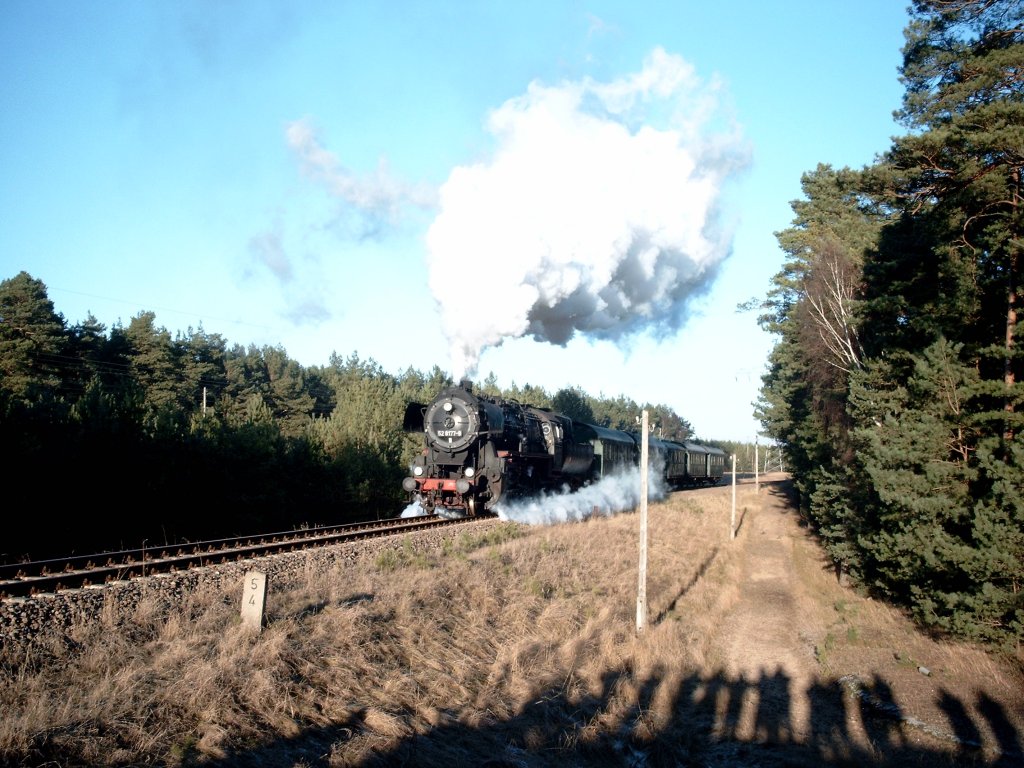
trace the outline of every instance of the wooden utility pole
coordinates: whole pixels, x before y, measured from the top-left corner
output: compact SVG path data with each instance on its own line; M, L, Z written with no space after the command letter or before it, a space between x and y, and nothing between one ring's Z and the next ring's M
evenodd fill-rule
M735 539L736 496L736 456L734 452L732 456L732 502L730 526L730 540Z
M648 411L643 409L641 421L640 498L640 549L638 595L637 602L636 627L638 633L644 630L646 623L647 606L646 587L647 553L648 459Z
M755 483L755 494L759 494L759 454L758 435L755 434L755 454L754 461Z

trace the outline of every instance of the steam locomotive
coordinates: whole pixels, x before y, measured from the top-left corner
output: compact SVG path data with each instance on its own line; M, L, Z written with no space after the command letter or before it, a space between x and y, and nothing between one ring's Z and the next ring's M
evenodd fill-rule
M452 517L470 516L492 511L497 504L547 491L576 490L603 477L640 465L641 435L582 422L546 409L474 394L469 381L442 390L429 404L410 403L405 412L404 429L408 432L424 432L424 452L416 458L402 486L426 513ZM649 460L668 488L719 483L725 470L725 453L716 447L650 438L648 442Z

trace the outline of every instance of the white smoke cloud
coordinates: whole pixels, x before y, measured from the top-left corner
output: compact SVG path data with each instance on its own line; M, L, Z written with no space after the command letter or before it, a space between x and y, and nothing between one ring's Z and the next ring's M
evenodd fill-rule
M249 242L249 250L255 262L265 267L278 279L283 283L291 282L294 276L292 265L284 248L280 231L275 229L261 233L251 238Z
M393 225L400 219L403 209L409 206L422 209L433 209L437 202L436 190L429 186L409 183L395 176L391 171L386 161L382 159L372 174L359 175L345 167L334 153L324 147L309 120L302 119L289 123L286 129L286 142L300 159L304 172L323 183L331 195L339 200L358 215L364 217L364 228L369 231L377 231L385 225Z
M552 524L579 521L595 516L608 516L637 508L640 503L640 472L637 468L603 478L574 492L567 487L560 492L548 492L510 502L500 502L494 510L502 520L531 524ZM665 498L665 490L659 469L652 465L648 480L648 500L657 501ZM399 517L406 518L423 516L427 513L417 501L413 501L403 511Z
M299 262L299 270L285 247L282 225L278 221L269 229L249 239L248 249L254 269L247 269L247 277L265 270L278 281L287 309L283 314L292 324L299 326L305 325L316 326L332 317L321 288L324 281L309 277L309 270L315 271L317 265Z
M427 512L423 508L418 501L415 501L406 506L400 516L402 518L408 518L426 516Z
M608 476L575 492L548 493L508 503L499 503L495 509L500 519L529 524L553 524L585 520L596 515L607 516L638 508L640 501L640 473L639 468L622 473ZM664 498L665 492L658 471L650 471L649 477L648 499L655 501Z
M554 86L531 83L526 94L508 101L490 115L488 126L497 147L488 161L454 169L440 191L440 210L427 234L431 291L439 304L455 379L474 373L483 349L525 335L563 346L577 333L618 342L645 331L661 337L674 333L686 319L688 300L706 289L729 249L730 237L718 221L718 201L725 181L748 163L745 144L721 107L717 84L703 84L684 60L657 48L639 73L604 84L587 79Z

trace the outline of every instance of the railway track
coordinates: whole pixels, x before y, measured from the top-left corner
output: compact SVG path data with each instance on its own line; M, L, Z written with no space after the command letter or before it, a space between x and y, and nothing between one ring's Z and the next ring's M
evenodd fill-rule
M170 573L262 556L307 549L464 523L473 519L450 519L432 515L412 518L396 518L377 521L253 536L160 546L20 563L0 564L0 599L24 597L95 586L165 573Z

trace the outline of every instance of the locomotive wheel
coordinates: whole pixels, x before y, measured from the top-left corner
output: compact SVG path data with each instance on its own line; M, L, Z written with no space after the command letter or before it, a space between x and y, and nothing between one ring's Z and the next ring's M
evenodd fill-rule
M472 516L476 515L476 496L469 496L467 499L467 513Z

